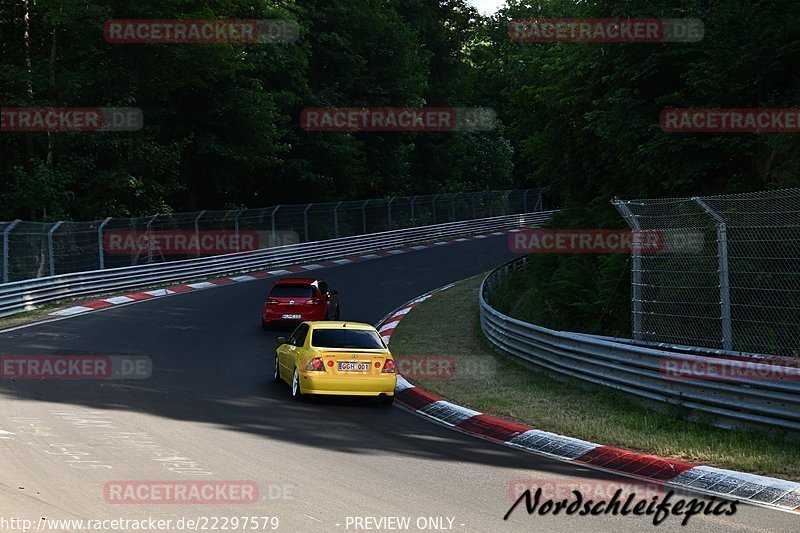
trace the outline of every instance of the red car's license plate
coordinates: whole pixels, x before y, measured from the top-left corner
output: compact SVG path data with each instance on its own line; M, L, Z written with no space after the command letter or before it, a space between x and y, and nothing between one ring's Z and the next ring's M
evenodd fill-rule
M341 371L346 371L365 372L369 370L371 364L364 362L338 362L338 369Z

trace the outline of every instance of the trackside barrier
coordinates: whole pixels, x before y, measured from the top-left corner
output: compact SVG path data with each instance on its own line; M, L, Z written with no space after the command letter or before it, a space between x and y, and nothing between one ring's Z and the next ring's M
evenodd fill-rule
M185 281L233 273L263 270L267 268L335 259L353 255L473 234L539 225L548 220L554 211L541 211L534 213L510 215L426 226L291 245L211 257L84 272L39 278L0 285L0 317L33 310L44 303L83 296L115 292L120 290L157 284Z
M797 375L798 365L789 368L758 363L752 365L758 375L708 378L668 377L663 371L665 361L680 361L690 365L708 365L711 350L684 346L673 349L644 346L627 339L615 341L605 337L552 330L515 319L499 312L491 306L492 295L499 281L511 272L527 269L527 258L521 258L506 264L491 272L482 282L479 298L481 327L487 339L498 349L548 372L607 387L642 398L674 406L694 416L703 415L714 425L721 427L751 427L776 429L795 435L800 433L800 380ZM717 361L742 360L742 353L712 350Z

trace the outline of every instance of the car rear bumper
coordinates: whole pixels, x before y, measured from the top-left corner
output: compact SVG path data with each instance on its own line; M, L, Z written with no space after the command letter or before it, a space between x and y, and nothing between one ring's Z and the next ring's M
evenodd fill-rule
M303 394L318 395L376 396L380 395L393 396L396 388L396 374L390 374L375 376L350 376L346 377L321 375L315 372L301 372L300 377L300 388Z
M287 311L283 312L265 311L262 314L262 324L299 324L305 321L319 321L325 319L325 308L311 310L309 311ZM282 314L299 314L301 318L284 319Z

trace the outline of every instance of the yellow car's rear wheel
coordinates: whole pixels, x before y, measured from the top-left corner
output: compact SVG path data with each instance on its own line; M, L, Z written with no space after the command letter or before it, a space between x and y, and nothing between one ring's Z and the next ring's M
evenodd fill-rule
M302 400L303 394L300 388L299 375L298 370L295 368L294 370L291 387L292 398L296 400Z
M279 363L277 351L274 355L274 365L273 380L276 382L280 382L281 380L279 369Z

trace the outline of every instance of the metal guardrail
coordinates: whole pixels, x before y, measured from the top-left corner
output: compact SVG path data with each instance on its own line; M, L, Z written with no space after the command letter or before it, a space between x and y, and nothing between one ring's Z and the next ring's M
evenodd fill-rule
M484 232L537 225L547 220L553 212L544 211L534 213L510 215L411 228L277 247L266 249L204 258L92 271L39 278L0 285L0 317L33 310L44 303L83 296L115 292L120 290L157 284L187 281L211 276L260 270L267 268L329 260L347 256Z
M708 350L698 349L696 353L687 353L686 349L674 351L639 345L630 340L623 342L586 334L556 331L521 321L499 312L491 306L491 299L498 282L511 272L526 268L527 258L521 258L497 268L485 278L480 289L480 315L482 330L489 341L500 350L552 373L607 387L645 399L667 404L686 411L693 416L702 415L714 425L722 427L766 427L794 433L800 432L800 380L796 367L787 368L753 362L753 367L758 375L770 375L767 379L744 376L708 379L667 376L662 370L665 359L697 364L720 361L709 356ZM735 359L740 354L715 350L716 354Z

